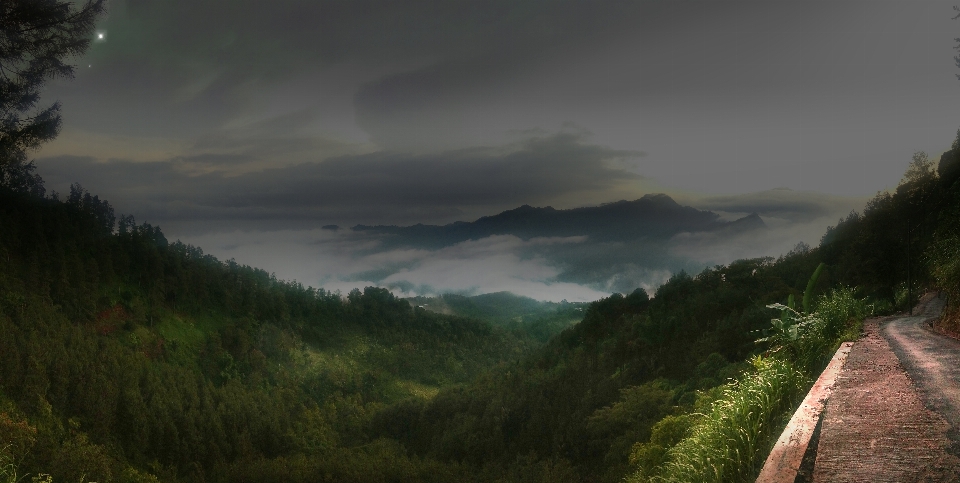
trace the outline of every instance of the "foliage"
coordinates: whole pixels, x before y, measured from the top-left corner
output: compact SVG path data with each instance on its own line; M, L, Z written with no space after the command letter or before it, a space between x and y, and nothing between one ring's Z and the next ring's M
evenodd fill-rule
M951 150L944 152L941 157L937 167L937 174L942 188L949 191L960 177L960 129L958 129L957 136L951 146Z
M684 413L696 404L698 390L707 390L737 376L744 368L742 361L758 350L750 334L769 324L769 311L764 306L801 290L818 263L813 250L794 253L776 262L770 259L740 260L728 266L708 269L693 277L682 272L660 287L652 300L640 289L627 296L617 294L590 305L580 323L562 332L536 353L514 365L483 376L464 387L442 388L433 400L387 407L372 423L381 436L396 439L416 455L485 468L500 468L500 475L517 471L518 456L534 454L542 461L569 465L586 481L619 481L634 469L629 460L635 443L648 440L657 421Z
M695 421L687 431L689 435L667 451L667 462L657 475L647 480L641 475L635 475L627 481L688 482L745 482L753 480L785 421L783 415L792 410L805 391L808 379L787 362L773 358L755 357L752 362L755 371L746 375L740 380L725 386L721 396L705 414L694 415Z
M358 455L377 438L368 437L368 422L386 405L409 397L430 398L440 386L466 382L482 371L522 356L537 345L536 339L479 321L418 310L384 290L372 287L343 296L279 280L264 271L217 260L195 247L168 241L159 229L122 215L117 224L111 206L75 185L65 201L0 188L0 311L0 394L10 394L11 404L37 432L33 449L15 462L18 473L49 473L54 481L77 481L82 475L99 480L149 481L153 475L167 481L219 481L257 461L326 460L334 455L342 461L357 460L356 472L368 465ZM414 474L462 475L457 465L408 458L403 450L392 450L374 461L385 467L411 467ZM321 474L349 481L343 465L326 467Z
M643 443L635 443L631 450L630 463L638 468L632 479L641 481L654 476L662 464L666 463L668 450L676 445L688 436L697 417L691 413L666 416L651 427L649 442Z
M955 164L956 151L952 150L943 154L938 170L934 171L932 162L924 152L916 152L895 192L879 192L865 207L862 214L853 212L835 226L829 227L821 240L819 250L822 261L826 263L827 285L843 284L859 287L862 293L877 301L884 300L893 303L897 294L896 288L910 279L917 286L927 286L933 281L930 263L924 263L921 256L933 242L935 233L942 224L940 213L958 202L957 194L940 174L945 168L947 176ZM897 307L905 311L906 305Z
M900 186L909 185L922 186L924 182L937 176L933 162L923 150L915 152L909 165L900 182Z
M105 9L105 0L90 0L75 10L72 3L55 1L7 1L0 3L0 72L0 112L4 112L0 124L0 186L42 194L42 180L32 173L32 164L25 163L27 150L36 148L57 136L61 121L58 102L34 112L46 82L57 77L71 77L74 69L63 60L81 54L87 49L96 20Z
M771 345L771 352L785 357L809 374L815 374L831 356L834 349L843 340L852 340L858 338L863 319L874 313L874 307L865 300L856 298L854 289L841 286L820 297L817 301L815 313L802 314L780 303L768 305L768 308L779 310L782 316L771 320L772 334L757 341Z
M754 372L746 374L737 382L729 383L707 412L691 412L684 421L670 415L656 424L673 430L661 429L668 437L657 434L651 435L649 442L635 445L631 454L631 461L637 468L630 481L748 481L754 478L774 441L805 390L830 358L840 341L858 338L863 319L873 312L873 306L856 297L853 288L840 287L818 297L815 311L802 314L788 305L770 304L768 308L780 311L781 317L770 320L774 333L759 340L770 345L771 349L766 357L753 358ZM811 279L815 280L822 268L821 264ZM810 290L815 282L807 284Z
M814 289L825 265L822 261L817 267L817 268L812 275L804 291L802 302L804 312L808 313L813 309L811 302ZM788 302L788 306L792 309L792 304Z
M429 311L486 321L492 324L501 326L515 332L534 337L539 342L544 343L554 336L582 319L584 311L589 304L585 303L570 303L565 301L558 303L538 301L506 292L499 292L468 297L456 294L445 294L435 297L418 296L408 299L414 306L421 307Z
M938 288L945 294L948 302L947 313L939 325L955 333L960 332L960 271L960 183L955 183L949 191L952 200L941 213L940 222L934 236L934 240L925 253L925 259Z

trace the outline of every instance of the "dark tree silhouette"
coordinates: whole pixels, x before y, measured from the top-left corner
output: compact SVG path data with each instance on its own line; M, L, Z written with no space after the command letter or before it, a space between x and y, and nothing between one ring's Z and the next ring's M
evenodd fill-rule
M47 81L56 78L71 78L74 67L66 62L68 58L81 55L88 48L96 20L105 9L104 0L89 0L78 9L70 2L51 0L3 0L0 4L0 184L19 191L38 191L42 194L42 180L33 173L33 163L26 163L26 152L56 137L61 123L59 102L44 108L38 106L41 89Z

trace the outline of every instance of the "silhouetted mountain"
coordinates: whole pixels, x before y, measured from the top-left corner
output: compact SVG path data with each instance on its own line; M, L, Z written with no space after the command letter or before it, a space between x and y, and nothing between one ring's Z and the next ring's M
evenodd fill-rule
M727 222L718 229L725 234L735 235L755 230L767 229L767 226L757 213L751 213L751 214L731 222Z
M738 232L765 227L764 223L756 213L733 222L722 221L716 213L681 205L665 194L650 194L633 201L619 201L598 206L559 210L549 207L538 208L526 205L491 216L482 217L473 222L457 222L441 226L419 224L405 227L356 225L352 230L387 236L383 241L386 246L415 246L425 248L437 248L469 240L475 240L494 235L513 235L525 240L537 237L587 236L596 242L650 240L666 240L678 233L720 230Z

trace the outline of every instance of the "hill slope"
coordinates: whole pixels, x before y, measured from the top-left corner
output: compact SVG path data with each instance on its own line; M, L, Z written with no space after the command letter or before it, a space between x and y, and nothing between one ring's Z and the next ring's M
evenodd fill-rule
M393 446L375 447L362 428L380 407L406 398L431 398L442 386L469 381L479 373L520 356L539 344L533 336L476 320L418 310L384 290L370 287L343 296L278 280L262 270L218 260L195 247L168 242L159 229L122 215L116 225L110 205L76 187L65 202L0 190L0 376L0 468L12 462L20 472L51 472L55 480L150 481L149 473L166 481L230 481L261 465L258 460L297 461L338 481L362 480L377 474L447 482L458 466L410 460Z

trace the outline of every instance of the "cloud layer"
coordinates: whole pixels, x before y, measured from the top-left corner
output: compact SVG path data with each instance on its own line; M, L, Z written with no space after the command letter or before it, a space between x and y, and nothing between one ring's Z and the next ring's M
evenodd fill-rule
M955 79L953 4L946 0L814 0L801 2L678 0L596 1L296 0L219 2L112 0L109 16L98 28L106 34L79 63L76 80L50 82L43 101L62 100L65 128L60 137L37 153L37 164L49 187L65 193L75 181L139 220L160 224L171 237L211 241L214 252L312 283L356 283L362 279L409 291L448 283L457 290L484 290L499 284L532 294L548 289L597 293L655 286L672 272L749 256L777 255L802 240L814 245L825 228L876 191L896 184L915 150L924 149L935 159L953 140L960 100ZM377 238L345 231L315 232L322 225L446 223L471 220L525 204L561 208L596 205L660 192L732 220L756 211L771 229L762 236L734 239L704 233L678 234L669 246L590 240L542 245L495 239L436 250L406 252L379 245ZM496 256L481 246L501 247Z
M950 1L861 0L790 2L680 0L676 1L548 2L418 0L400 3L382 0L304 2L236 0L228 8L212 2L115 0L101 29L109 35L90 50L74 82L53 82L45 95L62 100L66 124L62 139L45 148L41 157L68 155L136 161L178 159L192 173L224 168L227 159L234 174L369 153L435 154L522 142L529 131L552 132L571 122L594 134L590 143L613 150L650 153L629 169L673 189L710 193L756 192L778 186L840 194L866 195L895 184L915 149L937 154L948 147L956 127L953 113L960 107L952 58L956 27Z
M419 155L382 152L333 158L325 161L278 167L232 175L229 167L245 161L244 156L210 155L149 162L113 160L102 163L88 157L65 157L42 159L39 170L52 188L65 192L71 182L78 182L123 208L155 223L225 219L286 221L317 226L330 223L394 223L442 220L469 214L483 214L525 203L547 203L586 194L595 196L638 181L642 177L619 168L616 161L639 157L642 153L614 150L586 143L578 135L564 133L499 148L478 148Z
M449 293L477 294L505 290L543 300L592 300L613 292L629 293L639 286L651 293L680 269L695 274L704 268L741 259L784 254L801 242L816 245L826 226L844 214L842 202L831 209L819 194L790 192L748 195L739 200L720 200L724 206L749 206L763 210L762 201L772 196L781 200L768 211L790 214L767 228L738 231L741 223L731 224L725 229L678 233L668 238L645 237L606 241L588 236L536 237L523 239L513 234L495 235L437 246L395 242L393 232L355 231L350 229L324 230L237 231L184 235L183 241L199 245L220 258L234 258L243 263L272 268L280 277L343 292L369 285L385 286L402 295Z

